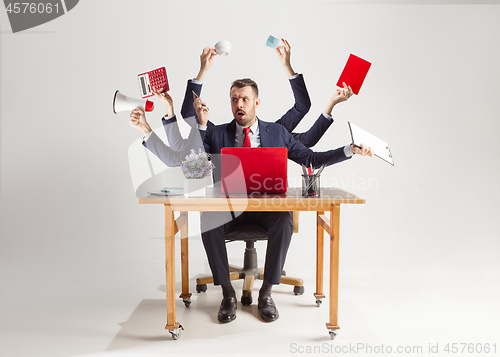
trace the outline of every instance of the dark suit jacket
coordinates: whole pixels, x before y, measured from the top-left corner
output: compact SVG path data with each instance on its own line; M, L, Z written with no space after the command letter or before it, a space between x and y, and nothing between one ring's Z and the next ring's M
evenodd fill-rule
M283 125L294 137L296 140L300 141L307 147L311 147L315 145L333 122L323 116L318 119L309 130L303 133L291 133L308 112L311 106L310 98L304 80L303 75L299 74L296 78L289 80L295 100L294 106L287 111L276 123ZM182 104L181 113L182 117L186 119L192 117L196 117L196 113L193 106L193 91L199 96L201 95L202 85L194 83L192 80L188 80L184 100ZM210 127L215 125L210 120L206 126Z
M311 163L314 168L318 168L322 165L331 165L349 159L345 156L343 147L323 152L315 152L305 147L304 144L294 139L292 135L281 124L266 122L259 120L259 127L261 147L286 147L288 150L288 158L297 163L306 165L308 167ZM209 127L206 131L200 130L200 132L206 152L210 154L215 167L214 172L214 183L219 184L221 179L220 168L220 152L223 147L234 147L235 142L236 124L234 118L230 123Z

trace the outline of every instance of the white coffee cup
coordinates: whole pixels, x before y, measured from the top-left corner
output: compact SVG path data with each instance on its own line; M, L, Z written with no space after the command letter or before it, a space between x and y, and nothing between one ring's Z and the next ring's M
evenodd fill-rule
M222 41L217 42L214 47L217 54L218 54L222 56L226 56L230 53L231 49L231 43L228 41L224 41L226 40Z

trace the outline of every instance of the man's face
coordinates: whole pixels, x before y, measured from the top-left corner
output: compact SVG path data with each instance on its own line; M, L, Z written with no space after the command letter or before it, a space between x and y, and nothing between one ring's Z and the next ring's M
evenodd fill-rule
M231 106L234 118L240 126L245 127L249 127L255 123L256 117L255 112L260 103L260 99L256 97L254 90L251 86L246 86L242 88L233 87L230 92Z

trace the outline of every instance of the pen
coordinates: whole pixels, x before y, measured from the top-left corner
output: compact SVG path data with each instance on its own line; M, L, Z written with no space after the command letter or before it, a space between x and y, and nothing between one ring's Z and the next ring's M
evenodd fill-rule
M196 99L199 98L199 97L193 89L192 92L196 98ZM208 112L209 110L208 106L204 105L203 105L207 110Z
M308 174L307 170L304 164L300 165L302 166L303 175L305 176L309 175Z
M323 165L322 165L319 170L316 174L316 176L319 176L324 168L327 166Z

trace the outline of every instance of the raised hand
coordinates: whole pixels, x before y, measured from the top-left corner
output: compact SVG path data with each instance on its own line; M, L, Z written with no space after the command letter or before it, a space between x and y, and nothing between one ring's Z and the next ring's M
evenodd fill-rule
M209 113L208 115L209 110L205 102L203 102L201 98L196 96L193 92L193 101L194 99L193 105L195 110L198 117L199 123L200 125L207 126L207 125L209 118Z
M201 82L203 82L205 76L208 71L211 67L214 59L217 54L214 48L209 47L205 47L207 48L204 48L200 56L200 70L196 79L197 80Z
M353 94L353 92L350 86L347 86L345 82L343 82L343 88L338 88L332 98L332 101L336 104L348 100Z
M295 73L292 68L291 65L291 47L286 39L281 39L284 45L282 46L277 46L275 49L282 64L285 69L286 70L289 77L294 75Z
M326 106L325 113L329 114L330 116L334 106L337 104L347 100L353 95L353 92L350 86L347 86L345 82L343 82L343 88L337 88L334 94L328 103L327 108Z
M154 88L153 88L152 92L154 93L156 97L160 99L165 106L167 110L167 116L173 116L174 114L173 104L173 100L171 96L166 92L165 93L163 88L158 89Z

